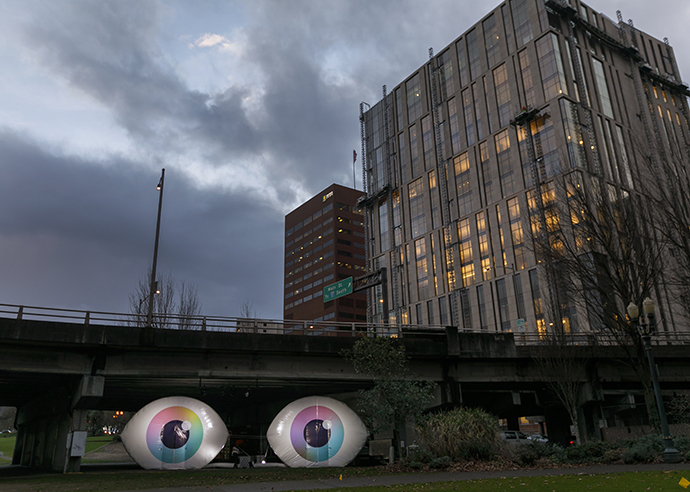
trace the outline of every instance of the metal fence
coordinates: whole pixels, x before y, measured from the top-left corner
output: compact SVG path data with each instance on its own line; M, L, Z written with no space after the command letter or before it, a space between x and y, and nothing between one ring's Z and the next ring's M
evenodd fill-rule
M375 336L446 339L448 327L439 325L395 325L318 321L282 320L210 316L206 315L182 316L184 315L154 313L151 327L160 329L225 332L230 333L244 333L348 337ZM6 304L0 304L0 317L21 320L32 320L82 324L87 325L111 325L138 328L146 327L147 317L143 314L119 313L52 308ZM621 334L617 335L606 331L567 334L563 338L564 344L576 346L602 346L631 345L635 342ZM483 330L470 330L458 329L459 335L468 334L478 334L511 337L516 345L543 345L551 343L546 337L537 333L502 332ZM659 331L652 338L652 345L690 345L690 331L669 332Z
M151 326L158 329L226 332L231 333L244 333L351 337L372 335L393 337L412 336L445 336L445 326L421 326L405 325L401 326L365 323L349 323L325 321L277 320L270 319L244 318L197 315L190 316L154 313ZM47 321L91 325L110 325L140 328L147 326L147 316L143 314L119 313L52 308L4 304L0 304L0 317L22 320Z

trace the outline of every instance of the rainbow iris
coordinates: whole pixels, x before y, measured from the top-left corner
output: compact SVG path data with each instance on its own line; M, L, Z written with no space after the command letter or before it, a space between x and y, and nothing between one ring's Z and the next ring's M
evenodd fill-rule
M320 406L312 406L304 409L294 418L290 430L291 443L298 454L308 461L319 462L325 461L335 456L342 446L344 435L343 425L337 414L328 407Z
M186 407L178 406L172 406L158 412L151 420L146 431L146 442L149 449L156 458L165 463L181 463L192 457L198 451L203 439L203 428L200 420L196 413Z

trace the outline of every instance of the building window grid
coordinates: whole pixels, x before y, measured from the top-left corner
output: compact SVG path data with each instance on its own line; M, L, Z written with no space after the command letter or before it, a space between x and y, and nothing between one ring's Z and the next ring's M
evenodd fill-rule
M504 272L507 267L507 259L506 252L504 235L501 216L500 206L496 204L497 228L498 226L501 255L501 259Z
M540 336L542 336L546 333L545 326L544 313L541 295L537 269L529 270L529 277L535 317L537 331Z
M506 64L505 63L493 70L493 79L495 95L497 103L499 122L500 127L503 128L509 124L512 116L511 105L510 88L508 80Z
M438 298L439 310L439 321L441 325L445 326L449 324L450 322L448 314L448 308L446 298L445 296Z
M431 260L433 283L434 290L433 295L436 296L439 294L438 279L437 272L435 239L434 241L435 234L432 233L430 237Z
M417 124L412 124L409 129L410 153L411 168L412 176L413 178L419 176L422 172L422 163L419 158L418 137L417 128Z
M515 295L517 314L518 319L526 319L526 314L522 284L520 273L516 273L513 277L513 284Z
M601 106L601 110L604 115L610 118L614 118L613 111L604 69L603 63L595 58L592 58L596 86L599 96Z
M503 22L504 29L506 37L506 41L507 51L508 55L512 54L515 50L515 48L512 29L510 25L510 21L506 5L502 5L501 11Z
M451 54L451 50L447 50L439 56L440 80L440 84L442 92L442 96L455 93L455 90L453 74L453 66ZM441 98L445 100L445 97Z
M522 47L530 41L533 37L530 20L527 0L510 0L511 11L517 44L518 48Z
M523 231L521 222L520 209L517 197L515 197L507 201L510 228L511 230L511 237L513 244L513 249L515 261L515 270L521 270L526 267L526 256Z
M489 130L489 134L492 134L496 130L494 120L496 119L492 115L493 112L491 110L488 99L490 94L487 84L487 77L483 75L482 80L483 84L484 104L484 108L486 108L486 112Z
M488 330L488 323L486 309L486 301L484 291L484 285L479 285L476 287L478 306L480 324L480 328L483 332Z
M499 308L498 313L502 331L510 331L511 329L509 309L507 292L505 279L498 279L496 282L497 299Z
M403 232L402 223L400 195L399 191L396 190L393 194L392 198L393 210L394 241L395 247L400 246L403 242Z
M426 232L426 223L424 209L424 185L421 178L419 178L408 185L408 190L411 230L412 238L418 237Z
M483 21L483 28L486 52L489 68L495 66L501 58L498 27L496 21L496 16L493 14Z
M458 60L458 68L460 83L461 88L465 86L469 83L469 78L467 60L465 44L465 39L463 38L456 43L456 48Z
M470 163L468 153L464 153L454 159L454 168L457 193L457 200L459 215L461 217L469 214L474 210L472 200L472 187L470 167Z
M425 169L427 170L435 167L435 155L433 141L433 129L430 116L426 115L422 120L422 137L424 161Z
M379 202L378 209L379 222L380 252L382 253L390 249L389 238L388 208L388 204L386 199L384 199Z
M461 151L460 135L460 131L458 117L457 113L456 98L452 98L447 102L449 116L448 117L450 127L451 137L451 147L452 145L451 154L454 155Z
M471 91L473 103L474 110L474 114L476 118L476 122L477 138L480 140L484 138L483 125L482 113L479 107L479 100L477 94L477 84L475 83L471 85Z
M494 136L497 160L501 186L502 196L505 197L512 195L517 191L518 185L514 170L513 161L510 155L510 144L509 131L506 129Z
M462 91L461 95L463 102L463 111L467 143L468 146L473 145L476 141L475 127L473 109L473 103L470 89L468 88Z
M584 145L581 126L578 119L576 104L563 98L560 101L560 107L563 124L566 137L566 141L571 168L585 168L585 163Z
M437 185L436 173L434 169L428 173L428 179L430 194L429 192L430 200L430 206L432 218L432 230L436 229L441 226L440 202L439 191Z
M538 63L540 68L545 101L548 101L562 94L568 94L567 87L557 35L553 33L549 33L538 40L536 44L538 59Z
M475 29L466 34L467 49L469 65L470 80L474 80L481 72L480 65L480 52L477 37L477 29Z
M474 264L469 219L463 219L458 224L458 231L460 255L462 283L465 288L474 282Z
M530 63L528 50L526 49L519 53L519 63L524 92L524 103L526 107L534 107L536 104L536 99Z
M484 186L485 202L488 204L493 203L497 197L493 184L493 171L489 155L488 144L485 140L479 144L480 164Z
M489 235L486 218L484 212L480 212L475 216L477 232L477 238L479 247L480 265L483 281L490 280L492 276L491 272L492 270L491 247L490 249Z
M419 73L416 73L411 79L407 81L406 86L408 121L411 123L417 120L422 114L422 103L420 79Z

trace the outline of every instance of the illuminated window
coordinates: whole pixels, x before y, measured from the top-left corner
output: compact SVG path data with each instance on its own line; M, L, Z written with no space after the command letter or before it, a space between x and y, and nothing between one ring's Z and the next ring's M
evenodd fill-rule
M469 220L465 219L458 222L458 235L460 243L459 247L460 253L461 273L464 288L470 285L474 282L474 268Z
M453 160L454 164L454 168L457 191L457 200L460 217L467 215L473 211L471 178L470 173L470 164L468 154L464 153Z
M418 292L419 300L429 298L429 285L428 270L426 249L425 238L421 238L415 242L415 257L417 277Z
M520 209L517 197L507 201L512 241L515 260L515 269L520 270L526 268L526 256L523 231L521 222Z

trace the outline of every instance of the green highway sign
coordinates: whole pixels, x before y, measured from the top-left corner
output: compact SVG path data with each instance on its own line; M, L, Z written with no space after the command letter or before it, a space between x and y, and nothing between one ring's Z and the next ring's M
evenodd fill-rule
M338 282L337 283L326 286L323 291L323 297L324 303L350 294L353 292L353 278L349 277Z

